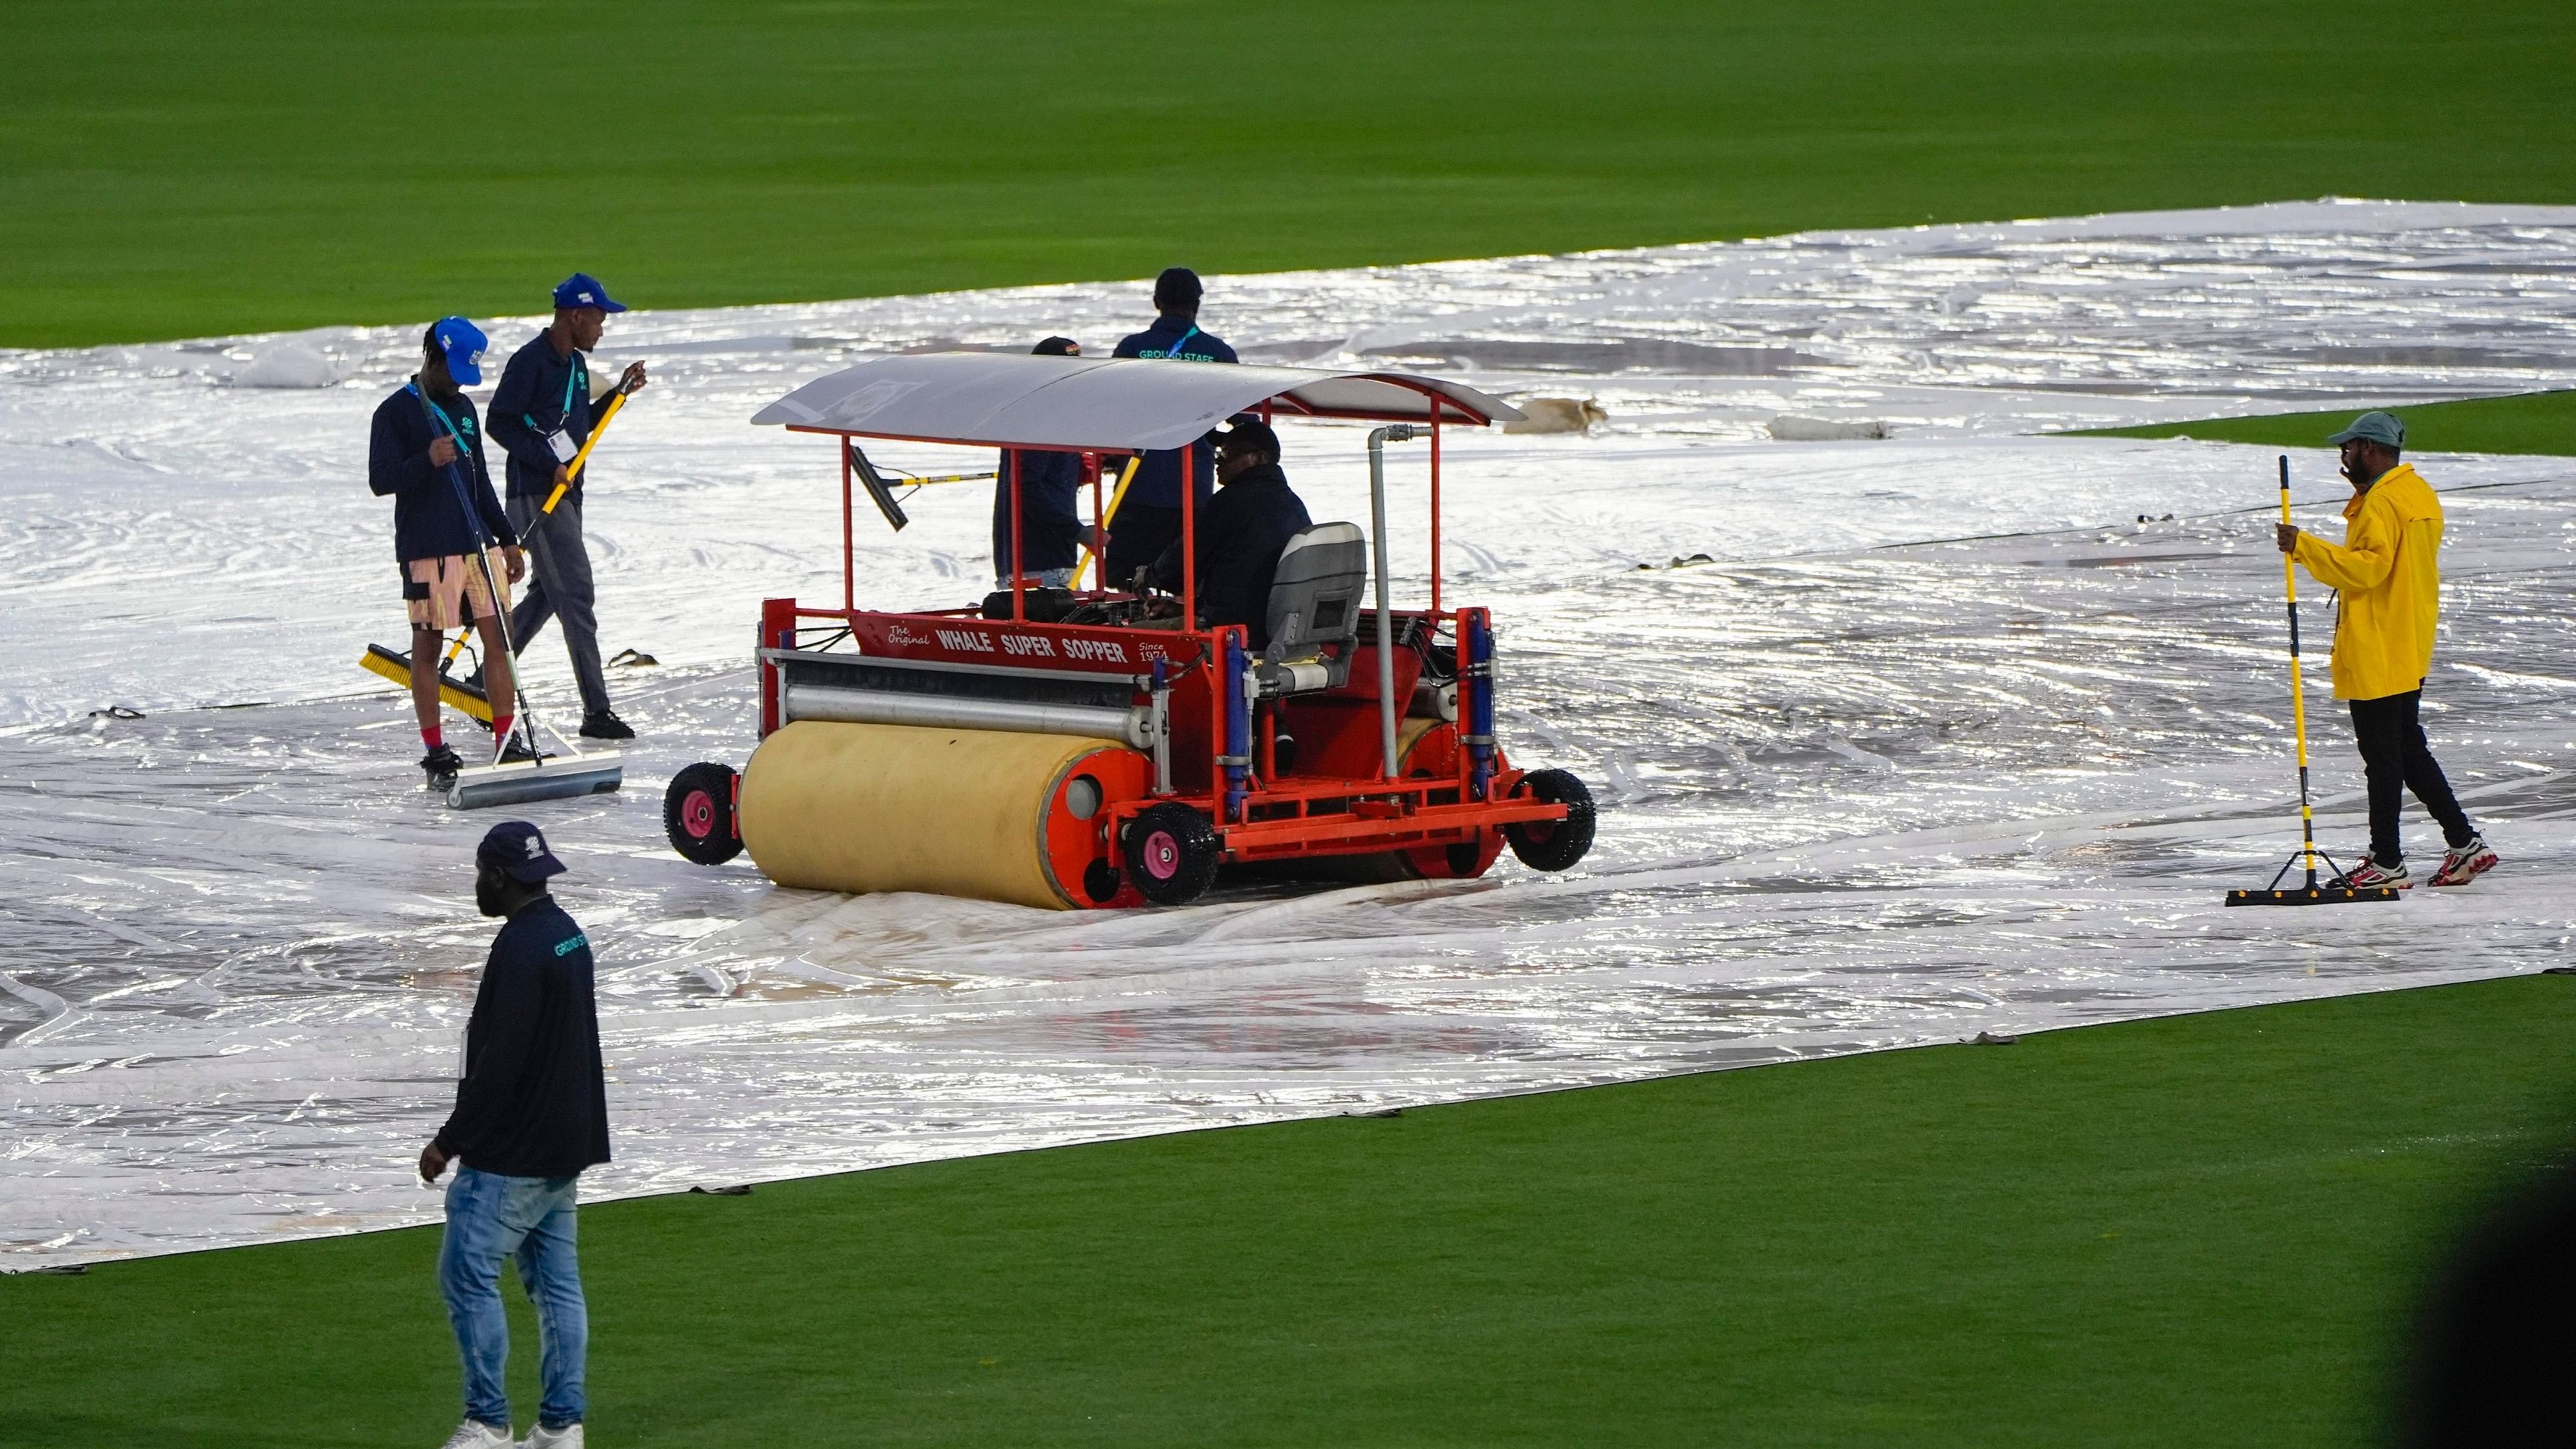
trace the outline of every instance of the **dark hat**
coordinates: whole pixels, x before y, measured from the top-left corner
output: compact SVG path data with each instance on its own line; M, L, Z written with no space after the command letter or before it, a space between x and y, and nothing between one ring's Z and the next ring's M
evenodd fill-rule
M1166 312L1195 308L1201 300L1203 289L1200 279L1194 271L1185 267L1172 267L1164 270L1155 281L1153 300L1158 310Z
M1032 350L1032 355L1045 356L1071 356L1078 355L1078 344L1072 339L1060 336L1049 336L1037 344Z
M507 821L491 827L476 850L477 866L488 866L524 883L533 884L565 871L565 867L551 852L539 828L526 821Z
M1216 444L1220 454L1232 456L1248 453L1265 453L1274 460L1283 456L1280 441L1274 430L1256 418L1241 416L1234 420L1227 430L1216 435Z
M595 307L610 313L625 312L627 308L610 297L602 284L588 274L577 272L553 289L553 304L556 309L572 309L584 307Z
M2346 428L2329 436L2326 441L2337 446L2356 439L2377 442L2394 449L2402 447L2405 436L2404 424L2394 415L2383 411L2371 411L2360 415Z

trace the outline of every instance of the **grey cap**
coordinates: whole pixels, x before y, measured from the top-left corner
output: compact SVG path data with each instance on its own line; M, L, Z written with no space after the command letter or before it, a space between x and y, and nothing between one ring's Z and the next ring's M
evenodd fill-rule
M2348 427L2326 438L2327 443L2339 446L2357 439L2380 443L2393 449L2402 447L2406 433L2403 423L2393 414L2383 411L2371 411L2358 416Z

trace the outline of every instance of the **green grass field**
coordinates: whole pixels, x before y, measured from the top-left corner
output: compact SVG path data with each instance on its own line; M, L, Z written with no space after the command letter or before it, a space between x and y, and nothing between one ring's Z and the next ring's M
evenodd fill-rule
M2053 1033L2006 1048L1935 1048L1350 1119L1193 1134L761 1186L751 1198L677 1196L586 1209L582 1232L594 1323L592 1432L605 1446L998 1445L2319 1445L2373 1442L2410 1301L2466 1212L2560 1146L2576 980L2528 978ZM0 1446L374 1446L436 1443L456 1417L454 1353L430 1276L438 1239L427 1229L109 1265L81 1277L0 1278L10 1372ZM514 1402L533 1409L533 1332L520 1302Z
M828 0L593 6L478 0L435 6L12 0L5 33L11 83L0 91L0 345L57 345L542 309L548 285L579 265L637 305L693 307L1148 274L1178 260L1212 271L1330 266L1733 237L1828 225L1889 225L2345 195L2538 203L2576 201L2576 118L2576 9L2556 0L2475 0L2440 12L2374 0L2325 12L2286 0L2011 0L1965 7L1866 1L1645 0L1608 7L1521 0L1253 3Z
M2434 404L2397 410L2407 429L2406 451L2505 454L2576 454L2576 391L2558 391ZM2284 447L2323 447L2324 439L2348 424L2356 413L2345 411L2202 420L2093 431L2083 435L2149 438L2178 437Z

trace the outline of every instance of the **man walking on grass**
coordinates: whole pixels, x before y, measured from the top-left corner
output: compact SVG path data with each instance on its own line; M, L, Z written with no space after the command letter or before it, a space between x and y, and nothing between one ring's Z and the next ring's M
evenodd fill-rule
M538 1315L542 1395L537 1426L525 1443L538 1449L582 1449L587 1320L576 1252L576 1187L580 1171L609 1159L603 1072L593 994L593 959L585 936L542 884L564 869L534 824L514 821L494 826L477 849L476 900L484 916L507 917L491 948L466 1034L464 1067L452 1115L418 1159L423 1182L435 1182L452 1160L460 1165L446 1192L439 1281L463 1360L466 1418L443 1449L500 1449L513 1443L504 1376L508 1353L507 1321L497 1285L501 1261L511 1256Z
M2397 417L2374 410L2326 440L2341 447L2342 471L2356 492L2346 505L2347 539L2340 548L2287 524L2276 525L2276 543L2320 582L2339 591L2331 668L2334 696L2347 701L2365 767L2371 836L2370 851L2335 884L2357 888L2412 886L2400 839L2403 794L2410 789L2443 829L2449 850L2427 883L2436 887L2465 885L2499 861L2470 823L2431 753L2417 714L2431 660L2439 611L2438 551L2444 526L2443 510L2430 486L2399 457L2406 431Z

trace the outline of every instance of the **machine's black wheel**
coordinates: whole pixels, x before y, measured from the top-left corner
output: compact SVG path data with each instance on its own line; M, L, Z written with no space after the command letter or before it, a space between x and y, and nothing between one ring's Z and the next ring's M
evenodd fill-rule
M1204 892L1214 880L1221 858L1221 846L1212 824L1198 812L1177 803L1161 803L1141 811L1126 826L1123 851L1129 877L1146 900L1158 905L1184 905Z
M677 853L696 864L717 865L733 859L743 848L733 823L734 770L724 764L703 762L689 765L673 777L666 791L664 812L667 837Z
M1569 811L1563 821L1515 822L1504 827L1505 837L1514 855L1529 868L1547 871L1571 869L1588 851L1595 833L1595 807L1587 787L1574 775L1561 769L1534 771L1522 779L1513 797L1530 796L1547 803L1567 805Z

